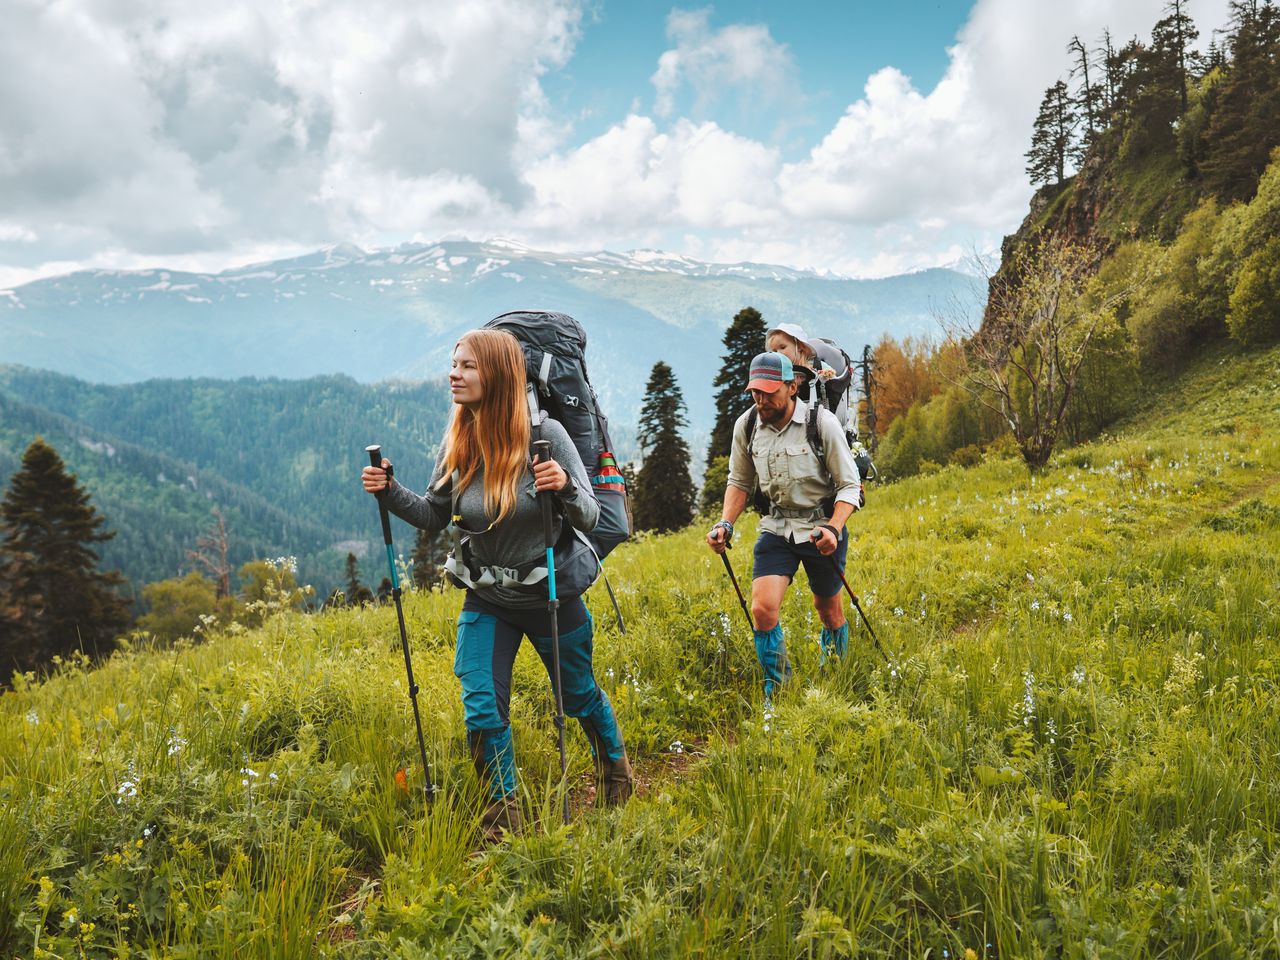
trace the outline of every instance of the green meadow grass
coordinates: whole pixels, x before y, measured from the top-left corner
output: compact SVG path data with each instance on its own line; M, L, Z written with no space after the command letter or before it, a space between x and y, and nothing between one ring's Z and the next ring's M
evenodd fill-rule
M849 662L818 665L818 627L802 577L782 613L796 676L764 717L750 633L720 564L695 530L624 545L607 564L628 624L619 634L602 590L592 591L598 678L616 704L643 790L618 812L588 808L589 754L576 725L568 729L575 822L559 826L558 771L549 685L531 649L518 659L511 709L526 812L535 826L515 840L483 851L451 652L459 592L407 595L405 606L438 802L426 808L393 608L276 616L263 627L165 651L129 651L94 669L67 663L53 679L0 696L0 955L78 957L1278 957L1280 946L1280 351L1212 357L1109 438L1061 452L1038 477L1008 459L871 489L867 510L854 518L849 576L890 657L883 660L854 622ZM755 529L746 521L731 559L745 587Z

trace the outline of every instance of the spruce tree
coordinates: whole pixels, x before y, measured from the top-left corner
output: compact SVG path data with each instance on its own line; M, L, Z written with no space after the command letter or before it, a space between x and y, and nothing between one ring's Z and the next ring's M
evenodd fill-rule
M64 656L78 650L95 657L109 653L130 621L127 600L117 591L126 584L119 572L98 572L98 559L91 545L111 539L116 534L101 529L106 519L89 503L89 496L52 447L38 437L29 445L0 505L0 675L5 676L12 670L36 670L47 666L55 656Z
M347 581L345 592L347 606L356 606L371 603L374 598L373 592L360 581L358 560L354 554L349 552L346 558L344 575Z
M449 537L446 529L432 534L424 529L419 528L416 533L415 544L411 559L412 580L416 589L430 589L442 582L444 575L444 565L447 557Z
M1061 184L1065 178L1065 161L1072 151L1072 135L1076 122L1076 112L1065 83L1059 80L1047 90L1043 99L1034 125L1031 149L1025 155L1028 161L1026 171L1033 184Z
M731 448L733 426L739 416L751 406L751 399L745 392L751 359L765 349L766 325L761 314L753 307L748 306L737 312L722 339L725 349L720 370L713 382L716 392L716 416L708 449L701 501L702 510L714 510L724 494L723 486L718 487L710 478L726 474L727 461ZM725 462L717 464L717 458L722 458Z
M666 532L683 528L691 522L694 514L695 492L690 474L688 446L678 430L687 424L683 397L670 366L659 360L652 369L643 402L640 421L640 445L644 456L632 503L635 526L639 529Z

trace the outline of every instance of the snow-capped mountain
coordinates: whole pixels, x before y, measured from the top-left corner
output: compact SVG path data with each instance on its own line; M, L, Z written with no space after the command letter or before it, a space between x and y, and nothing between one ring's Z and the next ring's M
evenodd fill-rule
M706 430L712 420L711 382L721 362L722 333L738 309L754 305L769 322L798 322L812 334L834 338L852 354L887 332L899 336L936 331L935 313L959 301L979 310L973 279L953 270L931 270L879 280L855 280L760 263L713 264L655 250L571 254L538 251L502 238L486 242L453 241L366 251L345 243L304 256L208 274L164 270L79 272L0 291L0 361L47 369L106 384L162 377L299 377L343 372L363 382L440 377L457 335L498 314L515 309L553 309L575 315L589 332L588 365L607 412L624 429L635 422L649 370L659 358L672 366L683 388L694 432Z

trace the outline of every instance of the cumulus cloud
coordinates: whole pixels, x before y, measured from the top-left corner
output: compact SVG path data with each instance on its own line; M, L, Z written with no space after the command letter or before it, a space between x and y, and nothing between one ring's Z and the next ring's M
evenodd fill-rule
M673 11L666 22L670 46L656 62L652 117L635 101L631 113L586 142L572 142L570 122L553 111L541 89L546 74L571 63L585 0L359 0L311 0L303 5L173 0L161 12L145 0L10 0L0 41L0 269L6 283L54 264L226 263L348 238L369 245L421 237L506 235L558 249L668 245L704 259L769 261L873 276L952 262L974 249L991 249L1019 223L1031 194L1022 160L1042 91L1070 68L1065 46L1074 34L1094 46L1106 27L1117 40L1148 36L1164 1L978 0L949 53L948 68L933 89L922 89L891 64L871 74L836 122L797 154L737 133L706 113L726 94L766 99L798 88L797 64L764 25L731 23L713 30L709 10ZM1227 0L1189 0L1203 34L1227 21Z
M539 226L563 225L568 220L578 225L605 224L619 228L643 226L737 227L761 223L777 215L770 202L778 160L776 150L733 134L710 122L696 124L682 119L668 132L662 131L651 118L634 116L566 155L551 157L533 166L526 176L535 191L533 209Z
M8 5L0 43L0 191L6 198L6 216L37 225L41 237L72 257L116 246L152 253L224 249L253 243L322 241L374 215L393 212L393 230L405 216L392 193L407 192L407 208L426 218L439 210L490 210L494 203L518 203L526 189L519 172L527 141L545 152L547 137L538 77L566 62L581 20L577 0L433 0L406 5L395 0L317 0L304 4L264 4L235 0L213 5L187 0L172 3L16 0Z
M702 113L727 92L732 91L772 100L784 95L785 90L793 86L795 67L787 47L773 39L767 27L762 25L732 24L718 30L710 29L710 8L697 10L672 10L667 19L667 36L676 46L660 55L657 69L650 79L656 90L654 110L659 116L668 117L674 112L676 96L685 85L691 87L695 95L695 112Z

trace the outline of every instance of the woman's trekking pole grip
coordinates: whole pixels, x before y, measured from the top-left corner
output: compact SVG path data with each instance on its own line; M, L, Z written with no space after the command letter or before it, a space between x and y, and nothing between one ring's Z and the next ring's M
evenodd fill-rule
M434 799L435 790L425 748L425 743L417 698L419 690L414 678L401 598L402 592L400 587L394 554L389 515L385 500L386 488L375 495L378 502L392 588L392 595L396 609L400 636L416 730L425 784L425 791L428 802ZM374 444L366 447L371 466L382 469L382 453L380 445ZM389 481L394 472L389 464L385 471Z
M551 629L553 672L553 690L555 702L555 725L557 729L561 773L562 809L564 824L569 824L569 810L567 786L567 767L565 737L565 716L563 702L559 645L558 606L555 578L552 504L550 491L539 491L538 498L541 507L546 555L548 594L548 607ZM551 458L551 443L546 440L537 440L533 444L538 463L547 463Z

